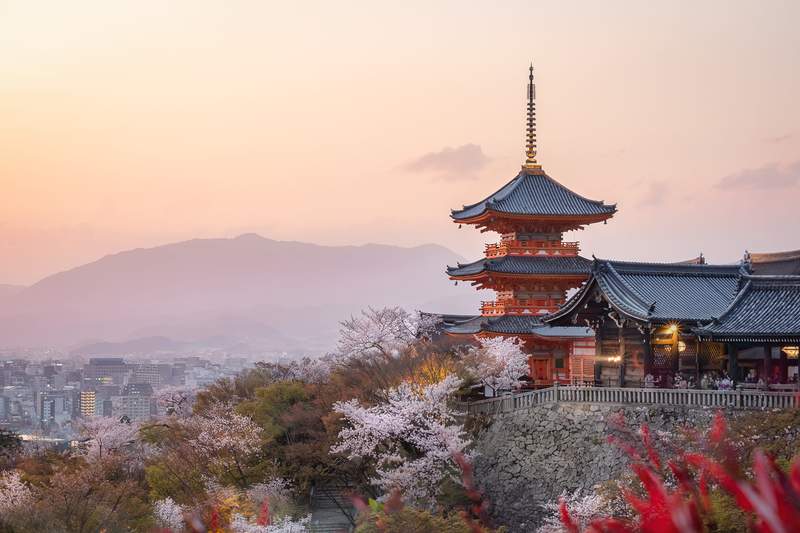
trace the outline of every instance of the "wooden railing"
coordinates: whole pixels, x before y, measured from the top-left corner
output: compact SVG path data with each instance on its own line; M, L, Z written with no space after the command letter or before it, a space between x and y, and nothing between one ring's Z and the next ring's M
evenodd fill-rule
M516 299L489 301L481 301L481 313L485 316L501 315L505 314L516 315L531 315L542 314L545 312L554 312L564 303L564 299Z
M639 388L598 387L588 386L557 386L515 394L511 394L464 404L469 415L491 415L514 411L548 403L570 402L598 404L650 405L690 406L747 409L782 409L795 408L800 405L797 392L773 392L749 390L722 391L714 390Z
M574 256L579 253L579 244L576 242L516 240L504 240L496 244L487 244L485 250L486 256L490 258L508 255L536 255L541 252L545 255L563 255Z

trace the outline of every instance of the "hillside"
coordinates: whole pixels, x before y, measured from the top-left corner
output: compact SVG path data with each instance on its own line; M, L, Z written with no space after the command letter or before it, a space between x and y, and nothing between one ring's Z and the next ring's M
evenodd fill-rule
M433 244L409 248L380 245L330 247L297 242L276 241L250 234L230 239L198 239L151 248L126 251L48 277L35 284L0 298L0 346L52 344L66 346L85 341L122 341L140 337L164 337L183 342L222 338L274 350L311 348L324 349L334 340L338 320L367 306L399 305L407 308L467 312L476 308L477 295L466 287L453 287L443 272L445 266L462 259L450 250Z

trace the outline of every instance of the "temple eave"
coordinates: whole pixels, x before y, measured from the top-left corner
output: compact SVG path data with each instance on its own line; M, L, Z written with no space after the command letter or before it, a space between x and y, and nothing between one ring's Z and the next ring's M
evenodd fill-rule
M572 228L578 229L581 226L605 221L613 217L616 212L616 208L611 212L599 214L587 215L553 214L539 214L511 213L498 211L490 209L484 211L480 214L475 216L464 218L458 218L452 213L451 217L454 223L489 227L506 221L513 223L543 223L541 224L554 223L565 224Z

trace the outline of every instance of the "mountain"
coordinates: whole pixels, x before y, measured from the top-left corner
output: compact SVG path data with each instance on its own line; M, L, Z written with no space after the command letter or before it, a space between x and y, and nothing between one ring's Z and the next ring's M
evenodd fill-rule
M464 287L453 287L444 274L444 266L463 259L440 245L426 245L409 248L371 244L360 246L327 246L267 239L253 233L230 239L198 239L150 248L125 251L50 277L0 298L0 346L21 345L73 345L86 340L119 342L139 338L164 337L185 343L222 338L271 350L324 349L332 347L340 320L368 306L400 305L408 309L432 309L438 311L468 312L477 308L476 292Z
M16 294L20 292L26 288L24 286L5 284L0 284L0 298L1 298Z

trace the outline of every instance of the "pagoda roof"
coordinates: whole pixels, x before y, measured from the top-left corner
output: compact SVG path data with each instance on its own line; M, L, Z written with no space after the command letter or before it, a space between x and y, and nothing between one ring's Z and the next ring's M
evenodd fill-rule
M745 262L749 264L751 270L754 274L775 275L800 275L800 250L795 250L791 251L759 253L760 252L748 252L745 256Z
M758 342L800 342L800 276L754 276L745 274L742 278L746 283L738 295L725 310L708 324L694 330L701 337L721 341Z
M447 268L447 274L452 277L471 277L486 272L516 275L524 275L528 274L562 276L587 276L591 271L592 261L580 256L534 255L508 255L494 258L483 258L474 262Z
M497 317L453 315L442 315L443 329L448 333L457 335L464 334L472 335L482 333L492 333L510 335L530 335L552 340L592 337L596 334L592 329L580 326L552 326L543 323L540 317L534 316L519 316L509 315Z
M541 171L533 172L523 169L517 176L497 191L480 202L465 206L459 210L452 210L451 217L456 221L468 221L490 212L527 217L556 218L569 218L605 220L616 212L616 204L607 205L600 201L589 200L575 193Z
M596 259L592 267L591 276L578 292L557 311L543 319L549 323L577 311L588 299L596 287L615 310L626 317L645 322L699 322L711 320L715 316L719 316L731 303L739 291L739 281L742 273L739 265L710 265L706 264L622 262Z

